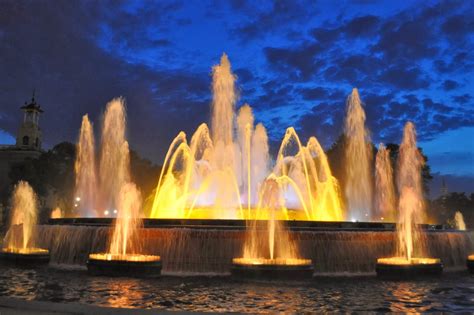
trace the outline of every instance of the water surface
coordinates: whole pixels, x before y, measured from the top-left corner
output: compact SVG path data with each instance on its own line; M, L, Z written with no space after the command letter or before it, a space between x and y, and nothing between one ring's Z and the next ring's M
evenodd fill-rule
M30 300L57 302L71 302L103 306L137 308L152 308L177 311L187 310L193 311L274 312L388 311L397 312L420 312L435 311L458 312L474 312L474 276L466 272L446 273L441 277L411 281L396 282L379 280L374 276L352 277L319 277L303 282L246 282L233 280L228 277L175 277L165 276L159 279L111 278L89 276L84 269L42 267L34 269L22 269L5 266L0 266L0 295Z

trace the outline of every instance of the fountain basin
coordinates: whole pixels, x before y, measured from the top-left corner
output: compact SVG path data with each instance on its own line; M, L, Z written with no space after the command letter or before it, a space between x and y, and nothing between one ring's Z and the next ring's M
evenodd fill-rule
M440 275L444 269L440 259L434 258L415 258L407 259L403 257L390 257L388 258L381 258L377 259L376 270L378 276L388 278L404 278L421 276Z
M49 251L45 249L39 248L2 248L0 251L0 260L7 263L11 263L17 265L33 265L48 264L50 259Z
M93 253L95 254L90 254L87 263L88 272L93 275L118 276L150 277L157 277L161 275L162 264L160 256L152 255L129 254L123 255L115 255L104 253Z
M299 259L295 258L289 259L276 259L254 258L233 258L231 272L235 278L246 279L273 279L300 280L312 278L314 270L311 259Z
M474 273L474 254L469 256L468 255L467 262L466 261L468 270L472 273Z

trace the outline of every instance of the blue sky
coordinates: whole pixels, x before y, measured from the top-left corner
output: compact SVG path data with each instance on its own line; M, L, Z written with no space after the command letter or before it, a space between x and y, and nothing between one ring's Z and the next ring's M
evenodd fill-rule
M462 178L466 192L474 190L474 169L474 54L474 3L469 1L203 1L6 1L2 2L0 14L0 67L2 71L0 94L0 143L12 142L21 114L18 109L36 87L38 100L46 110L42 120L46 145L75 140L82 115L88 112L98 126L105 102L121 94L127 100L131 146L149 159L160 162L172 138L181 130L191 133L201 122L209 120L211 66L218 63L221 53L226 52L238 77L240 96L239 104L248 103L253 107L257 119L266 125L274 146L279 142L288 126L294 126L304 139L315 134L327 149L341 132L345 100L353 87L358 87L367 112L368 124L374 142L399 142L404 123L411 119L417 127L420 144L429 158L434 174L451 178Z

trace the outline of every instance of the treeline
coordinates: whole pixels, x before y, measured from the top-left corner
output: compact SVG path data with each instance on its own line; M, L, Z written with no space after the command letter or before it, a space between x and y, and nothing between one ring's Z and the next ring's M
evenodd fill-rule
M67 214L73 207L75 184L75 179L74 166L76 155L76 146L72 143L66 142L62 142L42 154L36 159L28 159L24 162L13 165L10 170L9 177L11 183L7 188L0 192L0 201L7 209L10 202L10 198L15 184L21 180L28 181L35 191L40 200L40 220L43 222L49 218L52 207L59 207ZM148 197L152 192L156 185L161 168L150 161L139 156L135 151L130 150L130 163L132 180L135 182L141 191L144 198ZM4 219L9 216L4 210Z

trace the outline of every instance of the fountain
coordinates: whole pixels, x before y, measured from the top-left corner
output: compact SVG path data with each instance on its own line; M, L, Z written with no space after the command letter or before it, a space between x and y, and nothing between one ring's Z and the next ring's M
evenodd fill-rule
M346 140L349 148L344 157L351 177L344 191L349 206L345 208L338 180L333 176L327 156L316 137L309 137L305 143L293 127L287 128L275 158L270 157L267 130L254 116L252 108L247 104L239 105L235 74L225 53L212 72L211 126L202 123L189 138L183 131L173 139L166 154L156 187L143 210L143 228L124 233L121 210L133 207L123 205L121 188L130 181L128 143L126 139L126 118L124 101L120 97L108 103L104 116L98 159L95 155L92 127L88 119L84 117L79 138L76 197L80 218L65 215L39 227L41 246L51 249L51 262L62 264L88 264L93 270L95 264L110 263L120 254L128 257L123 264L130 265L133 255L160 253L164 273L261 273L261 269L269 268L269 273L288 274L293 269L309 278L314 264L318 274L373 272L377 258L392 255L398 235L393 224L397 192L403 193L398 208L412 211L408 199L422 200L421 193L411 185L398 183L398 192L394 187L388 149L380 146L376 160L376 168L372 170L372 147L365 124L365 116L358 92L355 88L347 101ZM443 226L423 224L422 218L413 223L417 230L423 230L423 242L433 255L442 259L447 268L460 268L474 248L474 236L471 231L443 230ZM139 247L125 245L125 252L112 247L111 227L115 223L115 233L141 242ZM95 196L88 194L82 178L87 178L97 189ZM418 250L420 243L417 239L413 257L424 257ZM405 163L399 169L408 174ZM345 218L360 222L343 222Z
M299 256L297 246L283 225L282 221L276 219L277 210L281 208L283 202L280 192L280 187L284 182L279 178L271 174L263 183L259 200L259 204L254 219L249 221L244 249L243 257L233 259L232 274L239 278L268 278L303 279L312 277L313 270L312 261L309 259L304 259L296 258ZM270 218L265 221L266 225L262 229L262 221L258 222L262 215L270 214Z
M355 87L347 100L347 109L344 132L346 141L345 158L345 166L346 170L345 179L346 180L345 191L348 207L350 211L350 219L353 221L368 221L372 219L372 178L371 176L372 150L369 133L365 126L366 117L358 91Z
M374 210L376 219L382 221L394 222L396 218L395 206L396 198L393 180L393 174L392 165L390 159L390 151L382 144L380 144L377 152L375 166L375 199L374 197L375 205Z
M398 209L399 213L397 226L398 242L398 257L378 258L376 269L378 275L392 277L415 276L423 274L441 274L443 267L439 258L423 258L426 249L424 247L423 233L420 229L420 224L423 222L425 214L422 186L421 172L424 161L416 145L416 132L413 123L407 122L404 129L403 139L400 147L398 161L398 172L397 183L400 196Z
M258 201L258 191L264 180L272 173L268 151L268 139L265 127L261 124L254 125L254 118L251 107L246 104L241 107L236 118L235 109L236 99L235 76L232 72L229 60L224 53L219 65L213 67L213 93L211 130L204 124L200 125L188 144L185 132L180 132L172 142L166 155L158 181L150 218L215 219L249 219ZM273 171L275 175L284 178L279 188L284 193L285 205L277 216L284 219L339 221L344 217L340 200L338 182L332 175L325 153L315 137L311 137L306 146L302 144L294 128L290 127L285 133ZM268 218L270 213L266 213L262 218Z
M121 187L130 180L129 151L128 143L126 139L126 123L125 102L123 98L116 98L107 103L102 123L102 131L99 162L99 167L97 168L93 127L87 115L83 115L77 146L77 152L75 164L75 177L76 181L74 206L76 211L74 217L92 217L115 216L117 199Z
M37 207L37 198L31 186L26 181L20 181L15 187L13 194L13 205L10 217L10 226L4 240L4 246L0 252L0 258L5 261L12 262L16 264L40 264L49 262L49 250L36 247L35 228L37 221L38 210Z
M89 216L93 217L98 215L95 210L96 200L97 185L95 155L95 151L93 127L89 120L88 115L83 115L77 147L75 166L76 181L75 184L76 189L75 194L75 206L78 216L85 217Z
M143 223L140 217L141 201L141 195L134 183L127 183L122 186L117 199L118 212L109 246L108 251L104 253L96 253L90 254L87 264L88 271L92 274L97 275L103 275L120 276L124 275L143 276L151 277L160 275L161 271L161 257L154 255L145 255L141 253L140 239L137 232Z

